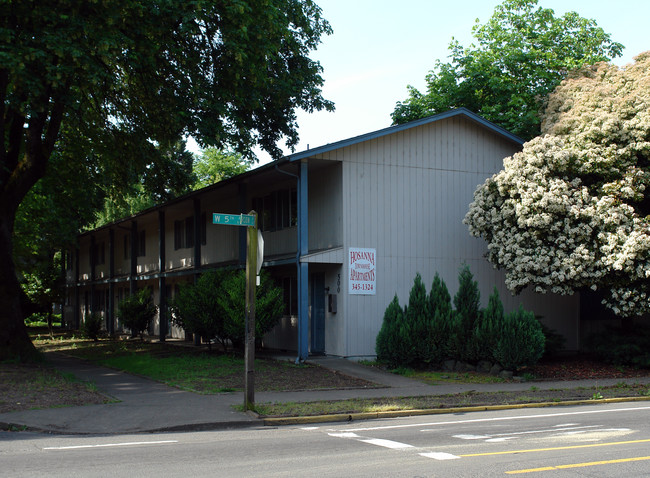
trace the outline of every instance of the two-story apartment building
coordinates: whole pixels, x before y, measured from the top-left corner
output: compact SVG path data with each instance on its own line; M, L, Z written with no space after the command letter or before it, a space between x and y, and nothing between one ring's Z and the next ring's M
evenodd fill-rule
M252 209L258 213L265 246L264 265L284 289L285 315L276 328L263 338L266 347L296 351L300 359L318 353L357 358L375 356L375 341L386 308L395 294L406 304L417 271L429 287L436 271L446 281L452 295L456 292L458 269L467 263L480 285L484 303L496 284L507 311L523 305L544 317L545 323L567 337L567 349L579 349L579 298L535 294L528 291L514 298L505 288L503 276L484 259L485 242L470 236L462 221L477 185L502 168L502 159L521 149L522 140L463 108L301 152L81 235L68 270L68 295L65 308L66 321L79 324L90 311L103 314L109 332L119 327L115 317L118 301L137 288L150 286L160 313L150 333L164 337L184 335L171 325L167 306L177 287L206 269L245 265L245 228L212 224L212 213L246 213Z

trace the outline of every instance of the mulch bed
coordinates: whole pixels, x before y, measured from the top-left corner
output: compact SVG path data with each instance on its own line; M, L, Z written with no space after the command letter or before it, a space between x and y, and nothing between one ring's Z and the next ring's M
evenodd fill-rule
M576 355L542 360L536 365L523 371L534 376L536 380L579 380L583 379L626 378L646 377L650 375L650 369L638 369L630 367L617 366L601 362L587 355Z

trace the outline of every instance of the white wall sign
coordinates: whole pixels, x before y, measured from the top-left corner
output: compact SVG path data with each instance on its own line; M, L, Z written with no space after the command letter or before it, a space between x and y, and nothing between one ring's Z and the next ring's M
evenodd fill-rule
M348 279L348 290L349 294L376 295L376 249L366 248L349 248L348 263L349 274Z

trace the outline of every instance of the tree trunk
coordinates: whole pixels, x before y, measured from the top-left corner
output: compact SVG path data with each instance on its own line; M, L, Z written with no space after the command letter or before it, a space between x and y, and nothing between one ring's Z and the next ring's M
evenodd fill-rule
M50 337L52 340L54 338L53 333L53 314L52 307L50 304L50 307L48 311L47 320L48 329Z
M22 361L34 360L38 354L29 337L24 321L21 304L22 291L16 276L12 253L12 231L13 219L0 216L0 341L0 361L8 359L18 359Z

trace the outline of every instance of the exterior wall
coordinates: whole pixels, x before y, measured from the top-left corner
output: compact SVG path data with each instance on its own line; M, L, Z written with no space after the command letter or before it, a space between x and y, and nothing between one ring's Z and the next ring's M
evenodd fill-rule
M396 293L405 305L417 271L421 274L428 291L436 271L444 279L452 296L456 293L458 271L462 264L468 264L479 284L483 306L496 284L507 311L521 304L542 316L547 324L567 337L567 349L577 349L579 344L579 297L542 296L528 292L513 298L505 288L502 274L484 260L485 242L471 237L462 222L477 185L502 168L502 160L516 151L518 146L501 135L462 116L458 115L330 149L308 158L308 191L309 253L300 258L302 264L309 263L309 294L311 298L313 274L323 274L325 302L325 353L350 357L375 356L375 339L381 325L385 309ZM251 210L257 201L279 191L296 190L296 180L269 167L229 182L80 237L78 261L67 274L69 285L79 282L78 303L66 305L66 314L75 307L82 319L92 290L108 294L109 280L114 282L114 306L129 291L131 268L130 250L125 255L125 242L130 249L133 220L145 236L145 254L137 258L136 287L151 286L157 305L159 300L159 209L165 214L164 273L169 302L173 297L177 284L190 281L205 268L238 264L241 259L240 249L242 228L212 225L212 212L235 213ZM266 261L276 264L269 271L279 279L296 278L297 227L290 221L289 225L263 231ZM349 295L347 257L349 247L376 248L377 295ZM206 244L200 246L200 264L195 264L195 247L174 248L175 223L194 216L197 202L204 221ZM264 346L288 350L297 350L298 318L292 311L264 339ZM91 287L90 245L92 234L96 244L105 244L105 262L95 267L95 284ZM109 228L114 233L114 275L110 277L109 254ZM183 337L184 331L170 326L168 335ZM336 312L329 310L328 297L336 295ZM286 172L297 172L294 164L284 162ZM150 332L159 334L160 326L158 318ZM74 302L75 290L71 289L70 297Z
M254 178L258 183L247 187L245 183L241 193L237 184L219 188L209 188L188 198L79 236L78 261L66 273L69 300L64 312L71 324L77 311L81 324L92 307L104 317L108 317L108 306L109 282L114 283L114 318L120 299L129 293L132 278L137 288L151 287L156 306L160 303L159 277L161 273L159 243L160 236L159 209L164 212L164 227L165 243L163 271L166 277L167 303L174 299L176 285L193 281L196 274L207 268L238 265L240 261L240 234L245 228L212 225L212 213L219 212L237 214L243 209L247 212L253 208L253 199L280 190L295 190L295 178L271 172L272 178L265 176ZM297 227L293 226L264 232L265 248L265 257L296 255ZM205 233L205 244L200 244L202 238L194 233L194 242L199 242L200 252L200 264L195 264L195 248L184 243L180 248L175 247L175 221L185 221L189 218L194 218L196 201L198 206ZM135 276L131 277L132 227L135 221L138 242L144 230L144 255L136 255L136 265ZM104 263L96 264L93 282L90 251L93 238L96 245L104 244ZM167 336L184 337L185 331L168 323ZM109 238L113 230L113 277L110 276ZM149 332L156 335L160 334L160 319L157 315ZM291 332L281 343L290 343L295 333ZM75 284L79 284L78 290L78 301L75 305ZM121 331L119 321L115 318L115 331ZM102 297L101 304L92 298ZM291 270L295 276L295 265ZM140 244L136 242L136 252Z
M342 335L348 339L341 355L358 357L375 355L375 338L381 326L385 309L396 293L402 304L406 303L416 272L421 274L428 290L436 272L444 279L452 295L456 292L458 271L463 263L468 264L479 283L484 305L495 284L499 287L506 310L517 307L519 302L552 320L552 327L575 322L578 308L577 298L534 299L526 295L512 299L505 289L502 278L483 257L486 245L483 241L470 236L462 222L477 186L489 176L502 168L502 159L519 149L515 145L461 117L454 117L334 151L330 155L343 162L343 208L344 252L350 247L377 248L377 295L347 295L347 279L343 287L345 300L338 302L346 318L337 325L345 330L331 332L332 342ZM343 277L347 278L347 260L343 267ZM570 339L575 343L575 332Z
M340 247L343 243L343 235L342 170L342 164L338 161L329 161L324 164L314 164L317 162L310 162L309 169L309 197L308 201L309 231L309 251L317 251Z

